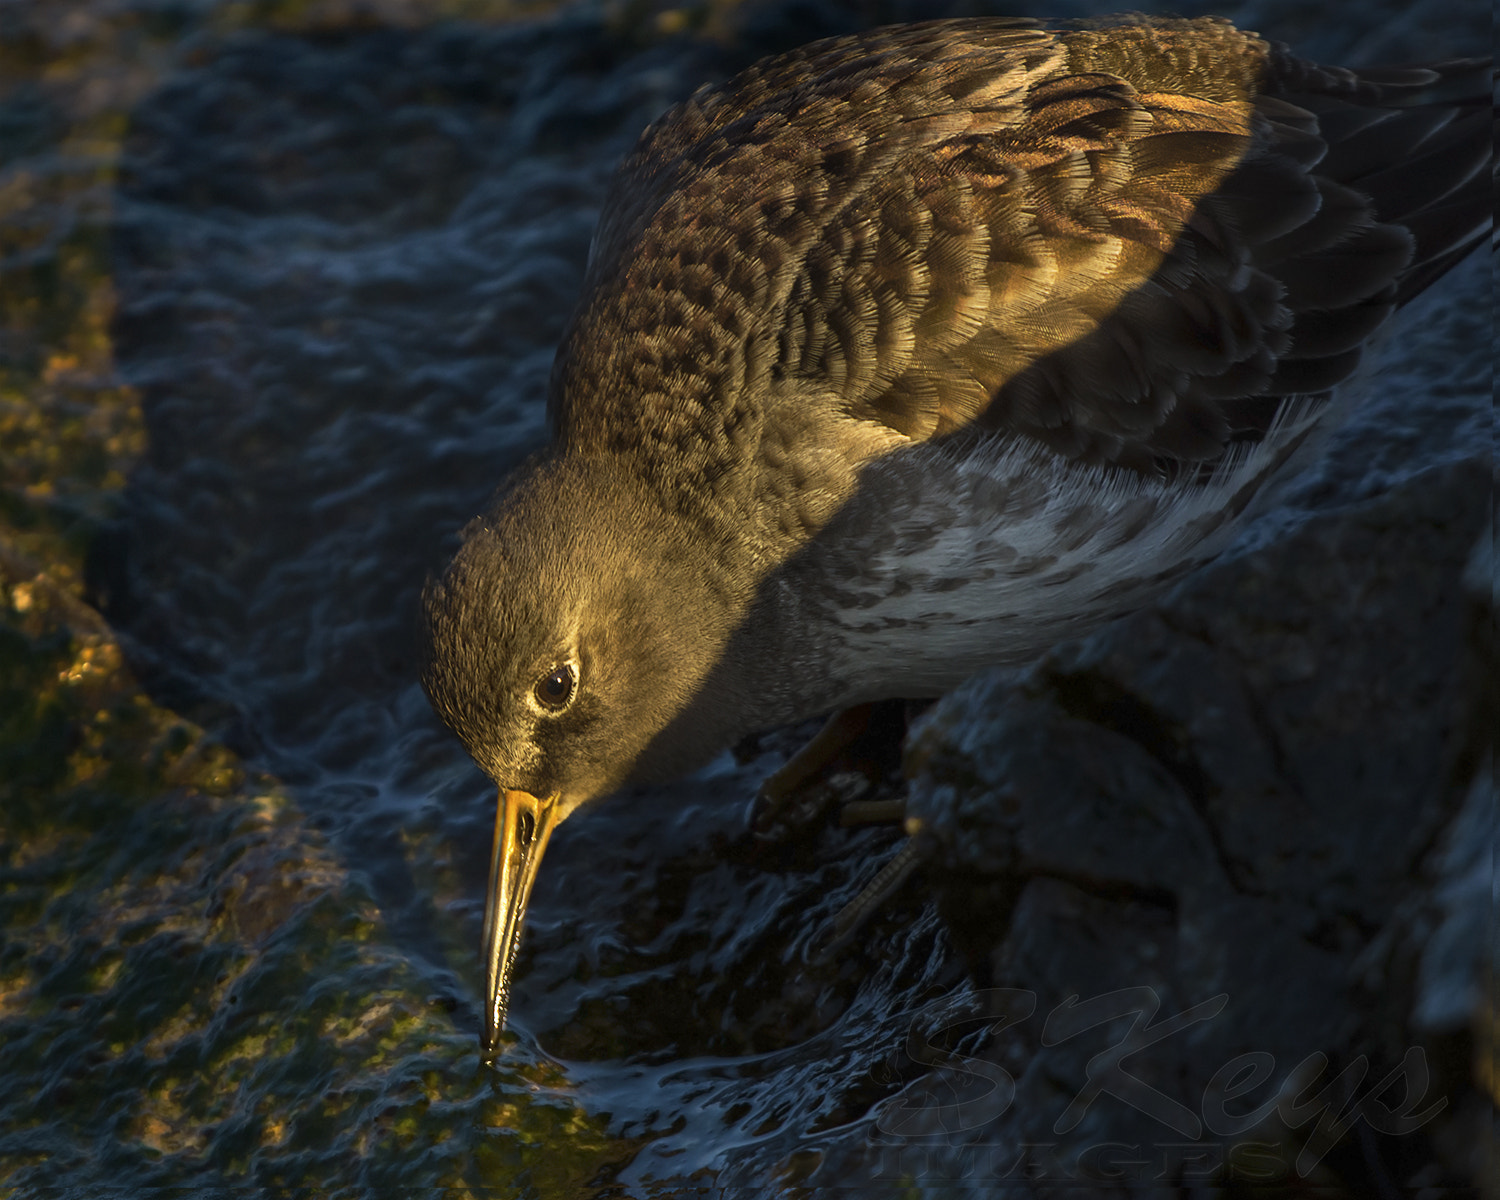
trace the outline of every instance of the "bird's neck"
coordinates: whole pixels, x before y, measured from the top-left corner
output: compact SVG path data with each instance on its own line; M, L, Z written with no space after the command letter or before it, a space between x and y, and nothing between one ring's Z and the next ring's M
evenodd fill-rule
M674 630L672 641L692 664L692 699L683 708L682 721L692 726L691 738L667 737L666 744L727 745L745 735L807 715L806 680L816 677L822 657L812 643L820 626L803 619L806 600L787 584L782 567L809 543L820 524L778 514L776 503L752 512L744 499L723 488L708 502L675 504L670 497L653 496L658 512L646 537L635 541L635 553L651 562L665 606L660 619ZM671 774L675 764L646 764L647 775Z

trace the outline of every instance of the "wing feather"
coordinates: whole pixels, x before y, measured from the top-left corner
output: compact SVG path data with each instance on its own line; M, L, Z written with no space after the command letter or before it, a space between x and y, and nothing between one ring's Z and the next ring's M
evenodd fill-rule
M595 241L585 296L558 357L549 407L560 439L580 453L628 453L664 492L754 492L764 444L783 462L801 441L823 462L843 446L846 474L873 452L954 433L1033 440L1072 460L1200 479L1238 443L1265 435L1288 397L1318 398L1357 369L1364 341L1392 310L1465 254L1491 222L1490 68L1476 61L1357 73L1314 66L1218 20L1140 22L1060 32L1019 21L943 21L817 44L756 67L721 89L703 90L652 128L622 168Z

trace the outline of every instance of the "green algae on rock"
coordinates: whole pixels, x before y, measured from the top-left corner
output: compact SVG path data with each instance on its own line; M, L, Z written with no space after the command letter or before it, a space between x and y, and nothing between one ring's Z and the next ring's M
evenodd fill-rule
M65 38L54 6L13 6L0 50L0 135L7 158L0 184L0 325L6 350L0 375L0 1191L239 1185L336 1188L476 1187L529 1170L541 1182L584 1183L630 1150L569 1099L567 1081L545 1063L482 1079L454 1070L474 1060L470 1039L389 937L375 900L308 824L288 788L249 769L211 734L154 701L140 685L115 634L88 601L87 556L115 510L116 495L148 444L139 397L116 377L110 331L116 300L108 246L111 188L131 107L158 82L186 32L140 8L72 6Z

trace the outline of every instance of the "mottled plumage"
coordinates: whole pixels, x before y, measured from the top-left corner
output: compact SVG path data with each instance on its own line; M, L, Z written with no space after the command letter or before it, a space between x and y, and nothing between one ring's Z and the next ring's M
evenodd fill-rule
M1491 221L1491 66L1478 60L1362 73L1314 66L1224 21L1134 21L1058 32L1024 20L946 21L815 43L697 94L651 127L617 173L593 246L583 297L557 357L548 401L555 442L508 483L429 595L428 695L486 771L533 807L497 840L496 899L515 919L490 917L492 1046L525 889L504 871L507 853L531 870L553 822L622 784L686 770L744 732L879 696L937 694L986 664L1019 661L1127 609L1217 550L1260 484L1300 446L1384 319L1480 242ZM537 687L551 671L571 689L558 707Z

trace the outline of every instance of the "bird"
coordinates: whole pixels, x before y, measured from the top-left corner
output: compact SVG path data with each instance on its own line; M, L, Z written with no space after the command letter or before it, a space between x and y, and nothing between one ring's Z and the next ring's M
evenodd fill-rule
M445 570L423 589L422 683L433 708L499 788L484 930L483 1059L498 1055L526 905L549 838L561 820L625 788L688 773L746 734L891 697L937 697L984 667L1025 663L1138 607L1221 550L1259 492L1347 405L1348 383L1387 319L1483 241L1492 222L1492 64L1479 58L1377 70L1322 67L1225 20L1135 17L1078 23L971 17L897 26L811 43L700 90L649 126L613 176L593 240L580 298L557 352L546 398L551 441L505 479Z

